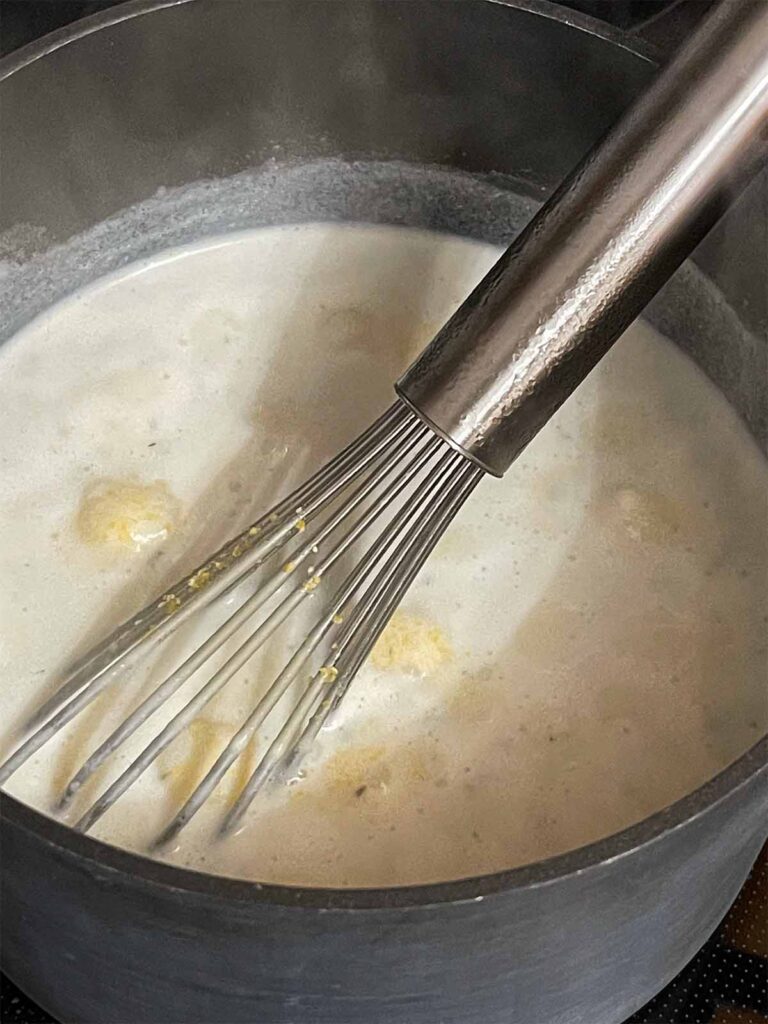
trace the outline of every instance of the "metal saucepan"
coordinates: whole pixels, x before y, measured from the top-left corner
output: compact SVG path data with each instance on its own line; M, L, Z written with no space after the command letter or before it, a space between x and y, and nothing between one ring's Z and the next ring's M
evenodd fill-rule
M129 259L208 232L257 224L336 218L431 227L499 243L509 241L533 209L655 74L654 57L632 38L543 1L448 3L438 0L134 0L20 50L0 64L2 133L0 245L14 259L12 275L0 279L1 338L57 297ZM98 1024L303 1024L470 1024L618 1024L665 985L711 933L738 891L765 837L768 796L768 745L764 739L707 785L629 830L563 856L492 876L401 889L336 891L263 885L189 872L108 847L2 795L2 963L9 976L62 1021ZM765 178L756 183L654 303L648 315L657 326L692 353L764 444L768 395L765 293ZM236 185L226 215L210 206L205 188L169 189L263 165L260 175ZM93 226L138 202L145 204L120 228L94 235ZM185 216L161 219L170 197ZM83 236L61 255L56 243Z

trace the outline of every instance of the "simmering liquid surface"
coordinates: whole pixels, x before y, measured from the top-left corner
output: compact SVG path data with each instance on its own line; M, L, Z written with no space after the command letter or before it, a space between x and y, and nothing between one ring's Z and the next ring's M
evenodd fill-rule
M211 837L270 737L260 732L167 859L208 871L288 884L378 886L436 881L503 869L566 851L636 822L694 789L750 747L766 728L766 463L732 409L692 362L643 324L634 326L503 478L483 482L427 564L299 777L256 798L241 833L223 842ZM451 237L404 229L311 225L236 234L137 265L70 298L33 322L0 351L0 621L0 754L8 753L68 662L245 525L349 440L392 401L391 384L494 261L495 249ZM307 623L298 621L240 673L98 824L96 836L141 851L187 797L283 662L279 660ZM9 782L9 791L46 811L86 754L206 630L201 622L111 689ZM136 754L203 679L196 676L162 716L138 733L76 802L80 811Z

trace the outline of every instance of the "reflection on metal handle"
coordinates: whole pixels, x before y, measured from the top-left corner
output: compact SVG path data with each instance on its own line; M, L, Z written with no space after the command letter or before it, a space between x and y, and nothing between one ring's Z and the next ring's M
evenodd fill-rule
M768 141L768 3L763 0L722 0L679 54L642 97L556 191L399 382L396 391L434 429L490 473L501 475L718 219L765 155Z

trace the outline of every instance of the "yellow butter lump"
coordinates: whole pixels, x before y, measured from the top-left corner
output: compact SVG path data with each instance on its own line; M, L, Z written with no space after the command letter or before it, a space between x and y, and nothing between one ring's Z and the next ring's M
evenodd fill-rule
M137 552L148 545L164 539L174 530L179 518L179 504L165 482L158 480L148 483L126 480L105 479L90 486L82 496L76 518L76 527L80 538L90 545L98 547L123 547Z
M425 618L400 612L396 612L374 647L371 656L371 662L375 668L383 670L399 670L426 676L453 657L451 645L439 627Z

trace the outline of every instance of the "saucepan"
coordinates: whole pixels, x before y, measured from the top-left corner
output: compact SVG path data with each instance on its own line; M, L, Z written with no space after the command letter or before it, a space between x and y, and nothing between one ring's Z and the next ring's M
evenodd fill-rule
M132 0L17 51L0 64L2 125L1 255L13 263L17 285L4 299L0 323L3 338L56 298L129 260L206 233L260 224L336 219L420 226L501 244L511 239L536 206L654 76L657 57L638 40L542 0L447 2L436 0ZM16 982L60 1020L74 1024L379 1024L619 1024L663 987L706 940L738 892L765 837L768 805L768 745L764 739L704 786L659 813L614 836L549 860L484 877L400 889L331 890L260 884L192 872L111 847L2 795L2 966ZM765 445L768 392L765 295L765 178L755 183L647 311L652 322L694 357ZM210 181L230 180L232 203L210 203Z

